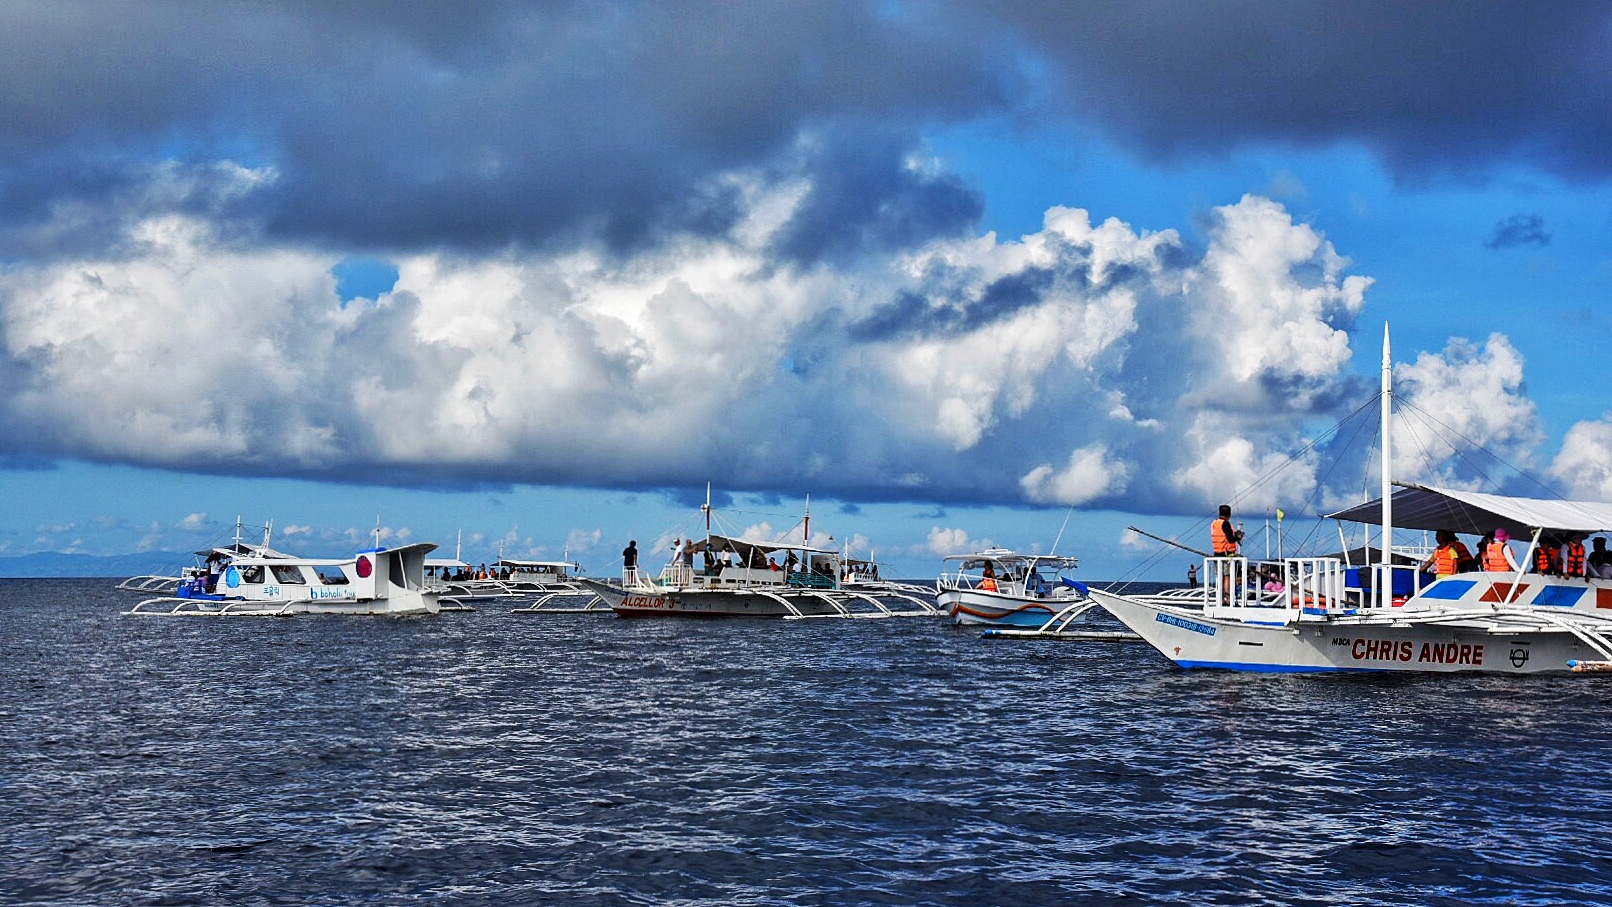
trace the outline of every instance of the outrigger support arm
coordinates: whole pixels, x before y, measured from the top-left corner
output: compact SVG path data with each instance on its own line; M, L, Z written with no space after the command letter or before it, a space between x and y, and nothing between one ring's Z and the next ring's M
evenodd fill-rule
M1134 526L1129 526L1128 529L1141 535L1206 558L1211 557L1209 553L1194 548L1174 540L1162 537L1140 529Z

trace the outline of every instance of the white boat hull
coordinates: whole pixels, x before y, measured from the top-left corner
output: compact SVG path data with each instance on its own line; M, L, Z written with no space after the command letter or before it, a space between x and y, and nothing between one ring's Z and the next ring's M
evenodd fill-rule
M1467 624L1390 622L1381 617L1335 616L1323 621L1262 624L1208 617L1195 610L1156 603L1093 589L1092 598L1171 661L1181 667L1267 672L1374 671L1533 673L1568 672L1574 662L1599 660L1601 655L1565 631L1491 631L1478 614Z
M953 589L942 589L937 598L938 605L952 618L954 624L1029 629L1037 629L1043 626L1058 613L1080 600L1078 596L1063 598L1027 598L975 589Z

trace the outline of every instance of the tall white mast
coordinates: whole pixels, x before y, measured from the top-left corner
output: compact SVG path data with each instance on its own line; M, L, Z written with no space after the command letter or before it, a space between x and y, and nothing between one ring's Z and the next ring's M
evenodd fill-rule
M1382 517L1381 536L1382 564L1392 565L1392 539L1393 521L1391 497L1392 493L1392 440L1391 436L1392 380L1389 327L1385 321L1382 347L1381 412L1382 459L1381 470L1381 513Z

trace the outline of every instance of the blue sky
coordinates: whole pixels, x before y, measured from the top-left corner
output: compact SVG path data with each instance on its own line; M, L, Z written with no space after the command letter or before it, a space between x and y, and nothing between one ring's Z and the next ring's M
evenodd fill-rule
M1612 417L1604 355L1612 338L1611 15L1598 5L1343 8L1319 3L1167 4L1169 16L1121 5L842 2L805 5L465 4L449 17L435 4L323 9L264 4L57 4L0 11L0 18L0 392L0 555L185 549L272 519L284 548L336 554L379 521L391 537L465 543L467 557L570 554L602 570L630 536L648 544L684 531L708 480L737 531L782 532L812 495L815 527L911 576L932 575L941 553L986 542L1046 550L1073 507L1060 549L1082 556L1091 577L1174 576L1185 567L1124 531L1189 532L1221 500L1256 518L1280 506L1296 521L1359 495L1367 462L1327 449L1252 487L1375 390L1381 324L1392 322L1400 393L1453 430L1454 446L1427 451L1410 422L1394 468L1405 478L1540 493L1507 469L1473 472L1471 448L1482 447L1569 497L1612 499Z

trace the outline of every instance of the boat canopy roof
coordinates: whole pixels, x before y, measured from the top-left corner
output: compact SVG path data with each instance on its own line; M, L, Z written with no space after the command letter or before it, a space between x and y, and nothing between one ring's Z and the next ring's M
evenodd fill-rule
M447 567L459 569L460 568L469 568L471 565L457 558L427 558L424 563L427 568L438 568Z
M505 566L524 569L543 568L562 569L575 567L573 563L565 561L549 561L502 558L495 563L496 566Z
M1461 533L1482 534L1504 527L1511 534L1526 538L1535 530L1593 533L1612 529L1612 503L1523 498L1402 483L1392 496L1394 528L1429 530L1443 529ZM1369 524L1381 522L1381 498L1331 514L1329 518Z
M960 561L964 569L983 566L986 562L1024 564L1034 567L1041 566L1057 569L1070 569L1078 566L1078 559L1072 556L1043 554L1021 554L1008 549L994 548L982 552L946 556L943 561Z
M730 547L742 557L748 558L754 550L766 555L779 551L796 551L817 554L826 554L839 555L837 551L815 548L802 544L787 542L760 542L719 535L711 535L706 538L693 541L690 545L691 550L697 554L708 548L715 552L721 552Z
M345 558L304 558L281 555L276 557L256 556L238 558L232 563L238 567L265 566L305 566L318 567L341 566L355 563L360 555L390 554L395 556L417 551L428 553L438 546L434 543L419 542L394 548L369 549Z
M293 555L262 546L233 542L228 545L215 547L194 552L197 557L209 557L213 555L217 555L228 558L253 557L290 559Z

